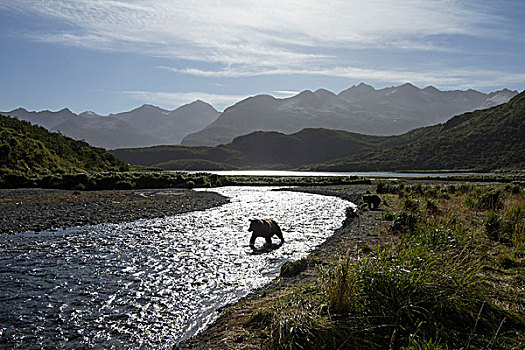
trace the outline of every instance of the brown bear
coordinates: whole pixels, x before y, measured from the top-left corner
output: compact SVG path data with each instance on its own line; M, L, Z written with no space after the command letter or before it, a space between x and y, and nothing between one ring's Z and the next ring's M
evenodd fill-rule
M363 195L363 201L368 204L369 209L378 209L381 202L381 199L379 195L375 194L367 194Z
M281 230L277 223L272 219L250 219L250 226L248 231L252 231L252 235L250 241L250 247L255 250L255 241L257 237L263 237L268 245L272 243L271 238L273 235L277 235L280 240L281 240L280 245L284 243L283 235Z

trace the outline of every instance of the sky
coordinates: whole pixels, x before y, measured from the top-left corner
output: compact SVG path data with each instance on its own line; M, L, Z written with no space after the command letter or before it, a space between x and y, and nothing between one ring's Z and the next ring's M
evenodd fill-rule
M31 110L59 110L66 107L77 113L89 110L102 115L130 110L147 102L170 110L200 98L221 110L249 96L266 93L283 99L306 89L324 88L337 93L363 81L379 89L409 82L421 88L431 85L443 90L470 89L486 92L507 88L520 91L525 90L525 1L445 0L358 0L269 0L261 1L221 0L0 0L0 112L22 107Z

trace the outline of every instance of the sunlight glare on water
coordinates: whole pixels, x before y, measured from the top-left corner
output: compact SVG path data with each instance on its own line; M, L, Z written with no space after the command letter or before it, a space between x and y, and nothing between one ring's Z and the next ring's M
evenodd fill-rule
M168 348L201 330L218 316L216 310L239 299L277 276L280 267L285 261L299 259L325 240L343 222L345 209L351 203L337 198L296 192L273 191L269 188L225 187L212 190L231 198L231 203L216 208L169 217L118 224L107 224L68 229L55 232L29 233L0 236L0 346L27 348L74 348L83 347ZM284 231L285 245L267 254L253 255L248 245L250 234L247 230L250 218L274 218Z

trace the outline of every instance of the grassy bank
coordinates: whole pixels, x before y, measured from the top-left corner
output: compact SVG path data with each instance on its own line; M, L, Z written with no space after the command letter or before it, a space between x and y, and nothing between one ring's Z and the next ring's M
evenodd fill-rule
M344 177L287 177L265 176L224 176L207 173L198 173L151 171L110 172L59 173L48 175L30 175L18 172L0 172L0 188L42 188L80 190L140 189L153 188L179 188L214 187L230 185L247 186L290 186L294 185L309 186L344 184L371 183L369 179L354 176Z
M525 195L521 186L517 184L483 186L466 184L436 185L380 183L377 189L383 198L382 211L348 212L349 220L354 222L345 233L351 243L351 235L366 235L366 243L333 246L332 254L313 256L308 259L287 265L276 288L263 293L257 299L246 300L227 310L219 323L212 331L222 333L205 336L191 345L210 348L327 349L524 349L525 342ZM372 231L362 229L367 222Z

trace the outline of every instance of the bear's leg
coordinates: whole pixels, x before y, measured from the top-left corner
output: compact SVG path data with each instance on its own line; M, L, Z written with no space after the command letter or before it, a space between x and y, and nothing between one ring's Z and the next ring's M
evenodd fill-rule
M280 244L283 244L284 242L284 238L281 230L279 229L278 233L277 231L276 234L277 236L280 240L281 241Z
M268 245L272 244L272 242L271 237L266 237L265 240L266 240L266 244Z
M257 237L255 234L252 234L251 238L250 239L250 247L254 248L255 241Z

